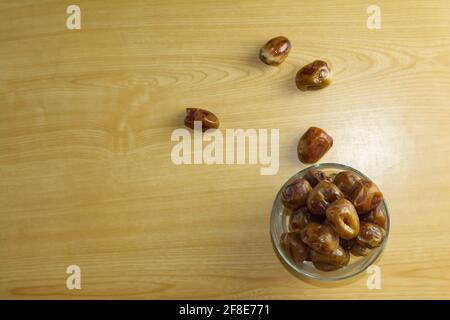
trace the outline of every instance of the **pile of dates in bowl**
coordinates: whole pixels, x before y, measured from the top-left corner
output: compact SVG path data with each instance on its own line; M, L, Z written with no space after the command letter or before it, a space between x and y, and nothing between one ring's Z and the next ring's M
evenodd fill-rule
M276 251L281 261L297 275L325 281L333 281L346 279L356 275L367 269L380 255L387 241L389 230L389 212L382 193L374 182L358 171L350 167L339 164L328 163L311 166L297 173L286 182L277 194L272 210L270 225L272 240Z

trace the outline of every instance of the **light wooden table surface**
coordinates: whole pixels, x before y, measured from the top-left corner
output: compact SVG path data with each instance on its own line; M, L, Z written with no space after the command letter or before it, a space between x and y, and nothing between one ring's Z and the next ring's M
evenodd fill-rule
M76 1L81 9L81 30L66 30L67 7L72 1L0 1L0 297L9 299L26 298L247 298L251 299L370 298L450 298L450 6L448 1L377 1L381 9L381 30L369 30L366 26L368 1ZM392 225L389 243L378 264L382 272L382 290L367 290L367 273L351 281L333 286L302 281L291 275L280 263L273 250L269 234L269 214L275 194L286 179L304 167L296 158L296 143L303 132L311 125L322 127L334 137L335 144L321 162L336 162L353 166L369 176L382 188L391 210ZM171 160L171 131L183 126L184 107L205 107L220 116L221 128L280 128L280 170L275 176L261 176L258 165L174 165ZM334 83L323 91L303 93L295 88L294 79L297 69L317 58L329 61L334 69ZM294 46L287 61L279 67L269 67L258 61L258 48L269 38L282 34L290 38ZM81 267L81 290L66 290L66 267L75 264Z

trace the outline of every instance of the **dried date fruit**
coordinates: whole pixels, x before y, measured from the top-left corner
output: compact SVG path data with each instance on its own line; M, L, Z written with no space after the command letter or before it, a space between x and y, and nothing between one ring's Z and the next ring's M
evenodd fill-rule
M311 214L307 208L308 207L302 207L291 214L289 218L289 226L290 230L295 231L301 231L308 223L313 222L322 223L324 219L322 218L324 217L319 217Z
M365 246L361 246L356 240L356 238L349 240L345 240L341 238L340 240L340 244L344 249L348 251L355 256L366 256L370 253L371 249Z
M324 172L320 170L315 169L311 169L313 170L309 170L304 176L304 180L305 178L310 184L313 189L320 181L324 180L327 180L327 178Z
M260 60L266 64L271 65L278 65L282 63L287 57L291 49L291 44L287 37L279 36L269 40L259 51L259 56Z
M339 243L339 237L336 233L331 227L327 225L323 225L315 222L309 222L300 232L302 241L307 245L313 250L323 254L330 254L338 247Z
M370 248L363 246L356 242L351 246L350 251L350 253L354 255L355 256L367 256L370 252Z
M384 240L386 234L384 229L378 225L370 222L362 222L360 226L360 231L356 239L357 243L362 246L366 247L373 248L380 246Z
M303 91L307 91L318 90L327 87L331 82L331 78L332 76L331 71L328 65L325 61L315 60L315 61L303 67L297 72L296 77L296 85L299 90Z
M355 188L356 184L356 182L360 180L360 178L354 173L350 171L342 171L336 175L333 181L333 182L342 192L347 198L349 198Z
M383 199L383 195L375 184L371 181L361 179L355 183L355 188L350 197L350 199L354 205L357 212L360 214L368 213L370 211L374 209L381 203Z
M328 150L332 147L333 143L333 138L329 135L322 129L315 127L310 127L302 136L299 141L297 148L297 154L299 159L302 163L309 164L316 162L322 158Z
M384 211L382 209L380 204L378 207L366 214L361 215L361 219L362 221L371 222L376 224L380 226L384 229L386 229L386 216Z
M330 254L325 255L320 253L313 250L311 252L311 260L315 266L319 265L318 269L325 271L331 271L329 270L321 269L321 267L334 266L339 268L348 265L350 258L349 252L340 246L339 246Z
M194 122L197 121L201 122L202 126L202 131L205 131L209 129L217 129L220 125L218 117L211 112L210 111L198 108L186 108L186 115L184 120L184 124L189 128L194 129Z
M295 232L290 232L281 234L280 242L282 247L284 251L296 264L300 264L307 259L309 259L310 249L302 242L300 234Z
M339 199L344 197L341 191L332 183L326 180L323 180L312 189L308 196L307 201L307 206L310 212L315 215L320 216L325 216L326 210L330 204Z
M326 216L328 223L330 223L342 239L349 240L354 238L358 235L360 227L360 223L358 215L352 203L345 198L341 198L333 202L326 210Z
M291 214L289 222L289 226L292 231L301 231L308 223L312 222L311 215L306 207L302 207Z
M348 251L349 250L350 250L352 246L354 241L353 239L351 240L347 240L340 238L339 241L339 245L343 248Z
M283 205L291 209L295 210L305 205L309 193L312 189L308 181L302 178L300 178L295 180L284 188L281 194L281 198Z

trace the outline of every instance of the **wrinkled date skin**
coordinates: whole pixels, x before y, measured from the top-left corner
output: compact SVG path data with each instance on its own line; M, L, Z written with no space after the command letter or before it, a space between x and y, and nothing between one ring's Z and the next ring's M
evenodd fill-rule
M370 252L371 249L367 247L361 245L357 243L356 238L349 240L345 240L341 238L340 241L340 246L341 246L352 254L356 256L367 256Z
M278 36L270 40L260 49L259 53L259 57L261 61L268 65L273 65L275 66L281 64L287 57L292 47L290 42L287 38L282 36Z
M311 251L311 260L316 268L323 271L330 271L335 270L344 266L348 265L350 258L349 252L340 246L339 246L330 254L326 255L319 253L315 251Z
M327 225L323 225L315 222L310 222L300 231L302 241L313 250L323 254L331 254L338 247L339 243L339 238L335 231L331 227Z
M308 195L312 189L308 181L302 178L299 178L294 181L288 185L282 190L281 196L282 204L291 209L295 210L301 207L305 206Z
M325 216L326 210L330 204L339 199L344 197L341 191L332 183L326 180L323 180L312 189L308 196L307 201L307 206L310 212L315 215L320 216Z
M202 124L202 130L203 132L209 129L215 129L219 128L220 123L218 117L211 112L203 109L197 108L186 108L186 115L184 120L184 124L189 128L194 129L194 122L199 120Z
M317 60L303 67L297 72L296 77L296 85L299 90L303 91L307 91L318 90L327 87L331 82L332 75L330 69L328 65L325 61Z
M366 180L361 179L355 183L355 188L351 195L350 199L354 205L356 210L357 210L358 214L362 214L367 213L372 210L376 208L382 202L383 198L382 194L378 188L373 182Z
M311 217L311 215L306 207L302 207L291 214L289 222L289 226L292 231L299 231L303 230L306 225L311 222L312 222Z
M296 232L289 232L282 234L280 239L281 245L285 253L297 264L302 264L305 260L309 259L310 253L310 249L302 242L300 234Z
M311 214L307 208L308 207L302 207L291 214L289 222L289 228L293 231L299 231L303 230L308 223L313 222L321 223L323 219L320 217L315 216Z
M350 250L352 245L354 241L355 240L347 240L340 238L339 245L346 250Z
M362 222L360 226L360 231L356 239L357 243L363 247L374 248L380 246L384 240L386 234L384 229L378 225L370 222Z
M330 223L342 239L349 240L354 238L358 235L360 228L360 223L358 215L352 203L344 198L342 198L335 201L327 208L326 212L326 216L328 223Z
M371 251L370 248L363 246L362 247L359 243L355 242L351 247L350 250L351 254L352 254L355 256L367 256L370 252Z
M323 180L327 180L327 177L323 171L315 169L311 169L313 170L309 170L304 176L304 180L305 179L310 183L311 187L315 187L319 182Z
M356 186L356 182L360 180L360 179L355 173L348 171L342 171L336 175L333 181L333 182L342 192L348 199L351 195Z
M361 216L361 221L371 222L380 226L384 229L386 229L386 216L380 205L378 207L368 213Z
M329 135L322 129L315 127L310 127L302 136L299 141L297 148L297 153L299 160L303 163L307 164L311 164L316 162L322 158L325 154L333 145L333 138Z

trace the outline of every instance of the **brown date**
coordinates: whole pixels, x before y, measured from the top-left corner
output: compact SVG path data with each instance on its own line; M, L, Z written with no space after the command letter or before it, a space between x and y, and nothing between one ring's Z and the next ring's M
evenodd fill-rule
M354 173L350 171L342 171L336 175L333 181L334 184L341 190L344 195L348 198L350 197L354 189L355 189L356 183L356 182L361 179Z
M327 207L333 202L339 199L344 197L341 191L332 183L326 180L323 180L312 189L308 196L307 201L307 206L310 212L315 215L320 216L325 216Z
M299 233L293 232L290 232L281 234L280 242L283 249L286 254L297 264L301 264L307 259L309 259L310 253L310 249L301 241L301 237Z
M357 243L356 238L349 240L345 240L341 238L340 241L340 246L341 246L352 254L356 256L365 256L369 254L371 249L367 247L361 245Z
M330 271L348 265L350 258L349 252L340 246L338 246L331 254L325 255L312 250L310 254L311 254L311 260L316 268L325 271ZM338 268L332 268L336 266Z
M314 163L321 159L325 154L333 145L333 138L329 135L322 129L315 127L310 127L302 136L299 141L297 148L297 154L299 159L302 163L309 164Z
M259 51L259 56L260 60L266 64L271 65L278 65L282 63L287 57L291 49L291 44L287 37L279 36L269 40Z
M303 207L292 213L291 217L290 215L289 225L290 229L294 231L301 231L308 223L312 222L311 217L311 215L306 207Z
M370 252L370 248L363 246L356 242L351 246L350 251L350 253L354 255L355 256L367 256Z
M383 195L375 184L371 181L361 179L355 183L355 187L350 197L350 199L354 205L357 212L360 214L368 213L370 211L374 209L381 203L383 199Z
M354 238L358 235L360 227L360 223L358 215L352 203L345 198L341 198L333 202L326 210L326 216L328 223L330 223L342 239L349 240Z
M297 231L301 231L308 223L313 222L322 223L324 219L321 217L315 216L311 214L307 208L308 207L302 207L292 213L289 218L289 226L290 230Z
M366 247L373 248L380 246L384 240L386 234L384 229L378 225L370 222L361 222L360 228L360 232L356 238L357 243L362 246Z
M320 170L315 169L311 169L313 170L309 170L304 176L304 180L305 179L310 183L311 187L315 187L319 182L323 180L327 180L327 178L324 172Z
M362 221L371 222L380 226L384 229L386 229L386 216L380 205L368 213L366 214L361 215L361 219Z
M300 178L295 180L284 188L281 194L281 198L283 205L291 209L295 210L305 205L309 193L312 189L308 181L302 178Z
M346 250L350 250L353 243L353 240L347 240L340 238L339 241L339 245Z
M197 108L186 108L186 115L184 120L184 124L189 128L194 129L194 122L197 121L201 122L202 126L202 131L205 131L209 129L217 129L220 125L218 117L211 112L203 109Z
M323 254L330 254L338 247L339 243L339 237L336 233L331 227L327 225L323 225L315 222L309 222L300 232L302 241L313 250Z
M296 77L296 85L299 90L304 91L318 90L327 87L331 82L331 78L332 76L331 71L328 65L325 61L315 60L315 61L303 67L297 72Z

